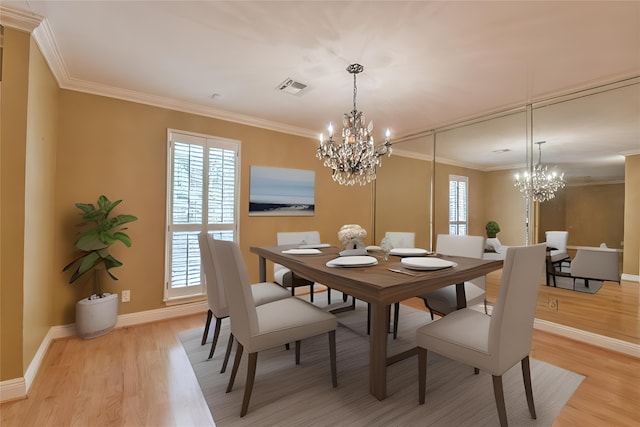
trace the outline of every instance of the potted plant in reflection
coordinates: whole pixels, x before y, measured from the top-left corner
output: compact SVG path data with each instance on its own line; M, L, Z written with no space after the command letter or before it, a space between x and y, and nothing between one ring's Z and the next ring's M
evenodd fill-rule
M124 231L128 229L122 225L138 220L136 216L124 214L116 215L112 214L113 209L120 204L122 200L112 202L105 196L101 194L96 205L89 203L76 203L75 206L81 211L83 222L79 225L84 228L79 234L75 242L76 254L72 261L64 267L63 271L73 270L68 283L72 284L84 277L92 279L94 290L92 295L77 302L76 307L76 327L78 335L85 339L94 338L108 333L116 324L118 309L118 294L103 293L101 289L101 279L106 275L114 280L119 280L110 270L122 266L122 262L113 257L110 252L110 247L119 241L129 248L132 243L130 238Z
M486 225L485 227L488 239L489 238L496 238L498 233L501 231L499 226L497 222L493 221L489 221Z
M486 225L485 228L487 236L487 239L485 243L485 247L486 251L493 252L500 252L501 244L496 235L501 231L499 226L497 222L493 221L489 221Z

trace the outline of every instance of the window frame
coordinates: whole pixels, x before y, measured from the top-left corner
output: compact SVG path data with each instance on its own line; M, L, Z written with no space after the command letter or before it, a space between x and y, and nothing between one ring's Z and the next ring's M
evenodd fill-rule
M167 165L165 235L165 265L163 295L163 302L167 302L206 295L206 288L198 250L197 261L200 267L198 284L189 284L183 287L172 286L173 271L173 233L180 232L200 232L205 231L209 233L218 234L219 238L227 238L230 230L233 235L233 241L238 241L239 228L241 141L174 129L167 129ZM201 217L199 223L174 223L174 171L176 165L174 161L174 149L176 143L198 145L203 147L202 196ZM208 218L209 214L209 152L210 148L234 151L235 155L233 191L234 195L233 206L233 223L210 223Z
M458 235L468 235L469 229L469 179L467 176L455 175L449 175L449 189L448 193L449 211L448 216L449 234ZM459 193L460 183L464 183L465 194L464 195L464 220L460 220L460 209L456 210L458 211L456 217L458 219L453 219L454 214L451 213L452 201L452 184L455 183L457 188L455 197L456 201L456 206L460 207L460 195ZM461 225L465 228L461 234Z

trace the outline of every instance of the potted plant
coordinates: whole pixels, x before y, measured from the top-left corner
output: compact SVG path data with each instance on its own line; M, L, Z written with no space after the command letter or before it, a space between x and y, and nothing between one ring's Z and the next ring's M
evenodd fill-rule
M497 222L493 221L489 221L486 225L485 227L488 239L489 238L496 238L497 234L501 231L499 226Z
M76 307L76 328L79 336L86 339L94 338L108 333L116 324L118 309L118 294L101 293L101 277L106 272L113 281L119 279L109 270L124 265L109 253L110 247L118 241L130 248L132 240L124 231L123 225L137 220L136 216L123 214L112 216L113 209L120 204L122 200L112 202L102 194L97 201L97 205L77 202L75 206L82 211L83 222L79 225L85 228L78 236L75 243L77 253L73 260L63 268L63 272L72 269L73 272L68 282L72 284L82 277L92 275L94 290L92 295L77 302Z

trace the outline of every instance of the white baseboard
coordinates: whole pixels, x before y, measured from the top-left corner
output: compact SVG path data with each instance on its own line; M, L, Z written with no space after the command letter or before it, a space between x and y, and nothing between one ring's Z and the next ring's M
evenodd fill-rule
M636 282L640 282L640 275L636 275L626 274L623 273L621 276L621 279L627 281Z
M24 378L17 378L0 382L0 403L15 400L22 399L26 397L26 386Z
M601 347L635 357L640 359L640 345L617 339L612 338L597 334L585 331L536 318L534 321L534 328L545 331L578 341Z
M13 400L26 398L28 392L42 363L47 350L54 340L77 335L76 334L75 324L69 324L51 327L39 347L34 357L28 367L23 378L12 379L0 382L0 403ZM128 314L120 315L119 314L115 328L123 327L163 320L205 312L209 309L206 301L199 301L192 303L170 306L164 308Z

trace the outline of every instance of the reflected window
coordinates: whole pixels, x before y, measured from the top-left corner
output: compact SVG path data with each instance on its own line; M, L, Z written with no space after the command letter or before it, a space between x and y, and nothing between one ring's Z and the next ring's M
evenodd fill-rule
M468 235L468 177L453 175L449 175L449 235Z

